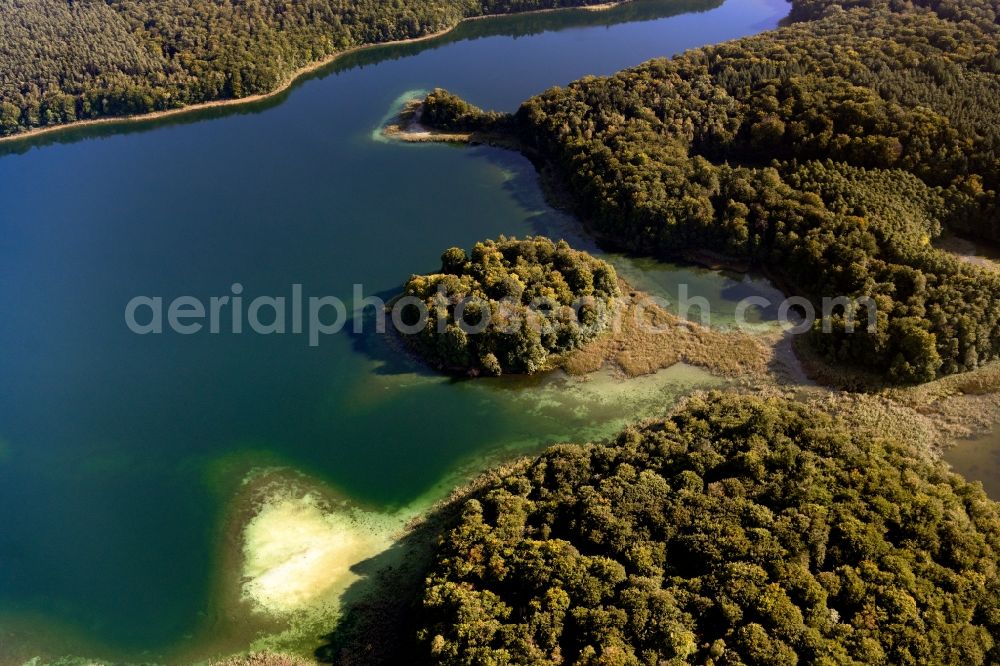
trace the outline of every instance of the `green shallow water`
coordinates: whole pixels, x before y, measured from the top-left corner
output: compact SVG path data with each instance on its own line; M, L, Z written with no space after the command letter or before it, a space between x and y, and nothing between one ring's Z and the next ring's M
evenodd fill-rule
M663 413L685 390L714 383L702 373L681 367L626 387L599 375L590 387L558 377L480 382L455 381L430 375L374 334L333 336L311 349L302 336L213 335L136 337L124 327L123 307L135 295L209 298L241 282L247 297L288 295L292 284L303 284L306 295L335 295L350 301L354 283L364 284L365 294L393 295L410 273L433 270L442 249L494 236L545 233L588 245L573 221L545 206L533 169L521 156L491 149L400 145L372 140L372 132L405 92L443 85L485 107L511 110L529 95L590 73L609 73L651 58L772 28L789 9L784 0L679 1L643 0L605 13L575 11L468 23L437 41L354 53L270 102L159 121L70 131L0 148L0 522L0 663L18 663L23 656L69 652L157 659L190 642L213 618L216 561L226 510L238 481L257 464L279 464L303 471L370 511L390 511L411 505L500 454L536 449L548 443L608 436L629 420ZM622 272L639 287L669 295L684 281L726 315L734 300L750 293L774 293L761 281L611 256Z

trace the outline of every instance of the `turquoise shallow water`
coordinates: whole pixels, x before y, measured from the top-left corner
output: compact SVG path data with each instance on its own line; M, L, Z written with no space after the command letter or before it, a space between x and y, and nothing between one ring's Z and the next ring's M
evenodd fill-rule
M607 12L567 12L473 22L438 40L354 53L270 102L153 122L70 131L0 148L0 503L0 664L40 648L57 651L75 635L99 652L155 657L196 631L210 611L220 525L235 482L255 464L282 464L305 471L360 504L379 509L406 506L461 468L503 450L525 450L559 440L606 436L629 419L663 413L683 390L709 380L687 370L611 403L560 385L558 378L474 383L432 377L373 335L337 335L311 349L301 336L209 335L135 337L124 327L123 307L135 295L211 297L241 282L247 296L288 294L292 284L303 284L306 294L351 297L353 284L362 283L367 294L392 295L411 273L435 269L441 249L501 234L567 236L585 245L573 221L545 206L532 167L520 156L491 149L400 145L372 140L372 133L401 94L443 85L484 107L512 110L529 95L590 73L609 73L651 58L772 28L789 9L785 0L641 1ZM724 310L738 297L767 290L766 285L714 273L613 257L623 274L642 288L669 293L682 281Z

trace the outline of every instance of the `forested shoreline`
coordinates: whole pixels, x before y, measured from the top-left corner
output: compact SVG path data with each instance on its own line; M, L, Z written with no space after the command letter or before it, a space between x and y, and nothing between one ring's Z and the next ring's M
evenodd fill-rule
M797 664L994 664L998 658L1000 583L995 566L1000 542L999 504L895 431L869 432L815 407L784 399L717 391L693 397L666 418L631 426L610 441L560 445L485 473L429 514L403 542L414 554L409 566L385 572L371 595L353 607L317 655L321 663L356 664L514 665L699 664L710 666L793 666Z
M402 0L398 2L313 0L279 2L223 0L0 0L0 131L0 137L82 121L163 112L211 102L240 99L273 92L298 70L353 48L427 36L452 28L465 18L599 4L601 0Z
M510 473L502 473L467 500L440 539L415 617L420 651L416 664L711 664L720 665L869 664L996 664L1000 592L996 571L1000 514L995 503L940 463L923 461L903 443L871 433L853 432L822 413L794 403L727 394L698 397L667 420L628 429L611 443L555 447Z
M812 343L831 363L867 368L895 383L921 382L978 367L1000 356L1000 275L933 248L943 230L991 241L1000 239L997 198L1000 180L1000 13L996 0L970 2L794 0L790 24L774 31L649 62L609 77L589 77L527 100L513 117L494 118L438 90L425 103L424 120L439 127L511 132L570 195L575 212L601 237L632 252L667 257L707 248L763 268L819 305L823 298L871 297L877 306L877 324L865 327L866 311L859 312L859 331L851 334L842 319L834 322L833 332L812 335Z

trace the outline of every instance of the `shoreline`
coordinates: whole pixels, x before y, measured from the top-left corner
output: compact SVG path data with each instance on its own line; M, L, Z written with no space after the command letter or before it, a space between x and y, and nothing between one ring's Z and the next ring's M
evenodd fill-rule
M591 222L576 211L572 199L550 165L526 147L502 135L477 132L450 132L428 128L420 123L421 104L419 100L411 100L403 106L394 123L383 127L381 132L387 139L413 144L430 143L484 145L518 152L533 164L548 206L569 214L580 224L584 232L595 240L601 247L630 254L643 254L642 250L622 244L597 230ZM804 343L804 336L781 337L767 344L773 361L778 361L795 381L811 388L849 394L858 392L876 395L896 395L906 388L886 383L881 376L859 367L841 368L830 364ZM741 259L710 250L698 249L679 252L675 255L655 257L660 260L676 261L714 271L733 272L742 275L760 274L778 290L789 297L805 295L775 271ZM989 434L990 430L980 413L994 406L971 406L968 414L953 414L955 405L947 405L941 415L940 431L946 435L937 439L950 441L948 448L960 440ZM995 361L980 369L936 379L928 384L912 387L914 394L920 386L943 385L951 376L959 384L964 383L961 377L975 385L986 374L1000 369L1000 361ZM986 381L986 388L973 391L974 395L987 394L995 397L996 405L1000 405L1000 376ZM987 256L976 256L982 263L968 262L989 269L1000 270L1000 260ZM981 247L978 243L954 237L968 246ZM694 364L702 367L718 369L720 364ZM640 371L623 373L630 378L644 374ZM588 361L582 365L593 371L592 363ZM679 358L678 362L691 362L686 358Z
M274 98L292 88L299 79L332 64L339 58L366 50L424 42L445 36L460 27L463 23L512 16L521 16L573 10L606 11L633 1L629 0L615 0L607 3L574 7L562 7L468 17L445 29L417 37L362 45L339 51L324 59L310 63L294 71L273 90L248 97L215 100L141 114L79 120L63 124L36 128L0 138L0 145L14 144L42 136L102 125L121 124L137 124L217 108L252 104Z
M405 143L446 143L471 144L475 133L470 131L458 132L446 132L427 127L422 124L423 100L415 98L405 102L395 118L396 122L385 125L379 131L384 138L391 141L397 141Z

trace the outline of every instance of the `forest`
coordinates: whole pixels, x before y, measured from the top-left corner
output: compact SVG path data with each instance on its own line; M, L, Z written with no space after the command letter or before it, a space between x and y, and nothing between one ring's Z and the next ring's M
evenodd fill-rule
M0 0L0 121L0 136L81 120L162 111L215 100L241 98L273 91L298 69L353 47L424 36L452 27L464 18L551 8L597 4L598 0L233 0Z
M1000 273L968 264L934 246L945 232L990 242L1000 241L1000 125L1000 27L996 2L794 0L790 25L764 34L653 61L609 77L589 77L526 101L514 116L496 121L498 131L512 125L524 149L567 192L575 211L604 243L638 253L669 257L707 248L762 268L781 285L818 303L825 297L870 297L877 311L877 323L867 327L867 312L855 313L860 327L852 334L843 316L835 320L832 332L812 334L812 345L834 364L868 368L896 383L925 382L940 376L974 369L1000 356ZM472 129L490 129L493 117L452 101L438 113Z
M403 337L431 365L448 372L473 375L530 374L548 368L550 356L576 349L606 330L615 312L614 299L621 295L614 267L581 251L571 249L563 240L557 243L543 237L521 239L500 237L475 244L470 255L460 248L450 248L443 253L441 270L437 274L412 276L404 288L403 297L415 298L426 307L427 319L420 328L417 312L403 309L404 324L420 329Z
M497 131L509 129L513 120L510 115L498 112L488 112L441 88L436 88L425 96L420 106L421 112L421 121L434 128L446 131L458 130L473 131Z
M518 664L637 665L643 664L774 665L814 664L973 665L1000 661L1000 583L995 565L1000 554L1000 515L997 504L939 463L915 459L904 444L846 428L820 413L791 402L716 393L694 400L668 420L628 429L610 444L562 445L496 480L465 501L458 518L441 536L416 613L421 657L408 662L454 666Z

